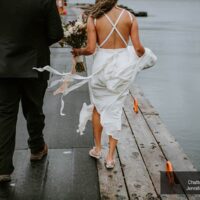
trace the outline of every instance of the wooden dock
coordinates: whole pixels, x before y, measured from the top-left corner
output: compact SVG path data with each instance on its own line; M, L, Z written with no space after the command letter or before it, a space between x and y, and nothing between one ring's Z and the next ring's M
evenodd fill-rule
M88 86L86 85L81 88L68 95L65 99L65 110L66 116L60 116L60 96L53 96L52 90L47 90L44 101L44 112L46 116L46 125L44 131L45 140L49 148L48 156L40 162L34 163L30 162L30 152L27 143L28 135L24 118L21 109L19 113L17 127L16 145L14 159L15 172L12 175L12 181L4 184L0 184L0 200L81 200L85 199L92 200L99 200L100 196L99 189L98 174L95 160L88 155L89 150L94 144L92 134L92 128L90 123L86 128L87 134L80 136L80 134L76 132L78 124L79 115L83 102L90 103ZM51 47L51 66L62 72L67 72L71 70L71 48L61 48L58 44ZM70 10L69 11L68 19L75 19L76 15Z
M158 113L145 97L141 89L137 86L133 85L130 91L130 94L126 100L123 115L123 128L117 149L117 153L116 157L117 161L117 165L115 170L108 172L103 166L103 159L98 164L98 169L100 185L101 198L104 199L146 199L162 199L173 200L200 199L200 196L196 195L160 195L160 171L165 171L166 167L166 162L169 160L172 164L175 171L197 171L188 157L184 152L173 136L171 135L162 121ZM139 101L139 113L134 112L134 97ZM181 186L181 182L176 184L175 189L178 191L184 190ZM107 150L107 138L104 137L104 149Z
M137 85L133 85L130 90L130 93L126 100L123 116L123 128L117 149L116 160L116 167L112 170L106 170L103 158L96 162L88 154L89 149L93 146L92 128L90 123L86 130L87 134L80 136L76 131L78 120L78 114L84 101L89 103L89 91L87 85L67 97L65 109L66 116L62 118L59 114L60 102L60 97L53 97L51 91L48 91L45 98L45 104L44 108L46 115L45 139L50 148L49 155L41 163L29 163L29 153L26 141L27 139L27 134L24 120L20 111L17 129L18 134L14 162L16 168L12 178L12 182L4 185L0 184L0 200L100 200L98 199L107 200L199 200L200 196L196 195L189 195L184 193L181 181L177 175L175 191L183 191L183 194L165 195L160 195L160 171L165 171L166 160L170 160L173 165L174 171L197 171L192 163L175 139L169 132L159 116L159 114L144 95L142 91ZM51 64L59 71L70 71L70 49L60 48L56 44L52 51ZM107 136L103 134L103 154L108 149ZM135 97L139 103L139 112L135 113L133 109L133 103ZM91 71L92 57L87 57L86 62L89 74ZM75 16L71 13L72 20Z
M175 171L196 171L196 169L175 139L169 132L161 120L159 115L144 96L140 89L137 87L133 87L126 101L123 116L123 129L117 149L117 153L116 157L117 161L117 165L115 170L108 172L103 166L103 159L98 164L98 169L100 185L101 199L139 199L143 200L152 199L180 200L193 199L200 199L200 196L190 195L182 194L184 195L160 195L160 171L165 171L166 165L166 161L170 160ZM133 97L139 99L139 111L137 114L133 110ZM175 189L178 191L184 190L181 186L181 182L175 184ZM104 138L104 148L107 149L107 138Z
M182 181L178 174L174 173L173 174L176 179L175 185L173 187L175 192L183 194L161 194L160 172L166 172L166 162L170 161L173 167L173 171L197 171L197 170L176 140L168 130L161 119L158 113L145 96L141 88L137 84L133 84L130 90L129 95L126 100L122 118L123 126L120 140L117 146L116 163L116 168L111 171L106 170L104 166L104 158L100 159L97 163L99 179L101 199L113 199L150 200L155 200L159 199L164 200L200 200L200 195L191 195L184 192ZM103 134L103 153L105 156L108 146L108 137ZM93 56L89 56L86 61L89 75L90 74L93 61ZM134 112L134 99L137 99L139 106L138 113Z

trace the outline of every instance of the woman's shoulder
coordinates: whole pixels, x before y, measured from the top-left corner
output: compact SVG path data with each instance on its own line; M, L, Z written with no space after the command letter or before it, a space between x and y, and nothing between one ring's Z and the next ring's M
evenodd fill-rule
M124 8L118 6L116 7L118 10L118 14L120 15L121 13L123 17L121 18L123 18L122 21L126 23L127 22L131 23L130 22L132 23L135 18L135 15L128 10Z
M88 23L92 24L91 23L95 26L97 25L97 21L101 21L101 20L104 16L99 17L98 19L94 17L91 15L89 15L88 18Z
M89 23L93 22L94 24L95 18L91 15L89 15L87 21Z
M125 9L125 15L128 21L129 19L131 22L132 23L134 21L135 17L135 15L129 11Z
M90 27L95 28L96 24L96 18L92 17L94 16L89 15L87 21L87 26Z

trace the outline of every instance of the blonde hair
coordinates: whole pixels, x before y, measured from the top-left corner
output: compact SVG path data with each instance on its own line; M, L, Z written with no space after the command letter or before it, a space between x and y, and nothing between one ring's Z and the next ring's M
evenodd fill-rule
M108 12L117 4L118 0L96 0L96 3L93 5L89 11L90 15L94 18L98 18L97 19L104 15L104 13L107 13Z

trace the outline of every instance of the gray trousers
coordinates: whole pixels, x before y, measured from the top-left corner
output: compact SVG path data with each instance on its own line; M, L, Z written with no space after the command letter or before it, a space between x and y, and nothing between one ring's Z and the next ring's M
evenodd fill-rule
M15 146L16 125L18 112L19 108L19 102L21 101L23 113L25 118L27 122L27 127L29 135L28 144L30 149L32 153L36 153L42 149L44 145L43 130L45 123L44 124L45 117L43 113L43 100L47 86L47 80L36 79L26 78L0 78L0 175L6 174L10 174L14 171L13 161L13 157Z

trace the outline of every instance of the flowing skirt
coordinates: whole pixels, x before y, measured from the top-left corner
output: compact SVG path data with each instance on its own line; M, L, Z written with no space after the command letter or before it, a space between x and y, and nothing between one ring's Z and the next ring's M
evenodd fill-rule
M95 56L94 61L92 68L93 75L96 71L100 71L96 75L92 77L90 84L91 90L91 99L92 103L96 108L99 114L100 114L101 124L103 128L103 132L113 137L114 139L119 140L122 127L122 123L121 121L122 115L122 111L124 104L124 102L129 92L129 87L132 81L136 69L134 69L137 60L133 51L133 48L126 48L122 49L98 49Z
M79 118L78 132L82 135L85 129L87 122L92 119L93 109L95 107L100 115L101 123L104 132L108 135L112 136L114 139L119 140L122 127L122 112L125 100L129 92L129 88L131 84L135 79L136 75L142 70L151 67L155 65L157 58L149 48L145 48L145 54L139 58L136 54L134 49L131 45L126 48L116 49L108 49L98 48L95 54L92 69L92 73L87 77L80 76L76 74L68 73L61 73L52 68L48 66L41 68L33 68L41 72L46 70L55 74L62 76L62 78L53 82L51 86L54 86L60 83L63 83L61 87L58 89L58 93L62 93L61 102L61 115L65 115L63 113L64 104L63 97L72 91L76 89L89 82L91 97L91 105L87 105L86 103L83 103ZM64 83L71 82L75 80L79 80L79 82L75 84L70 86Z

